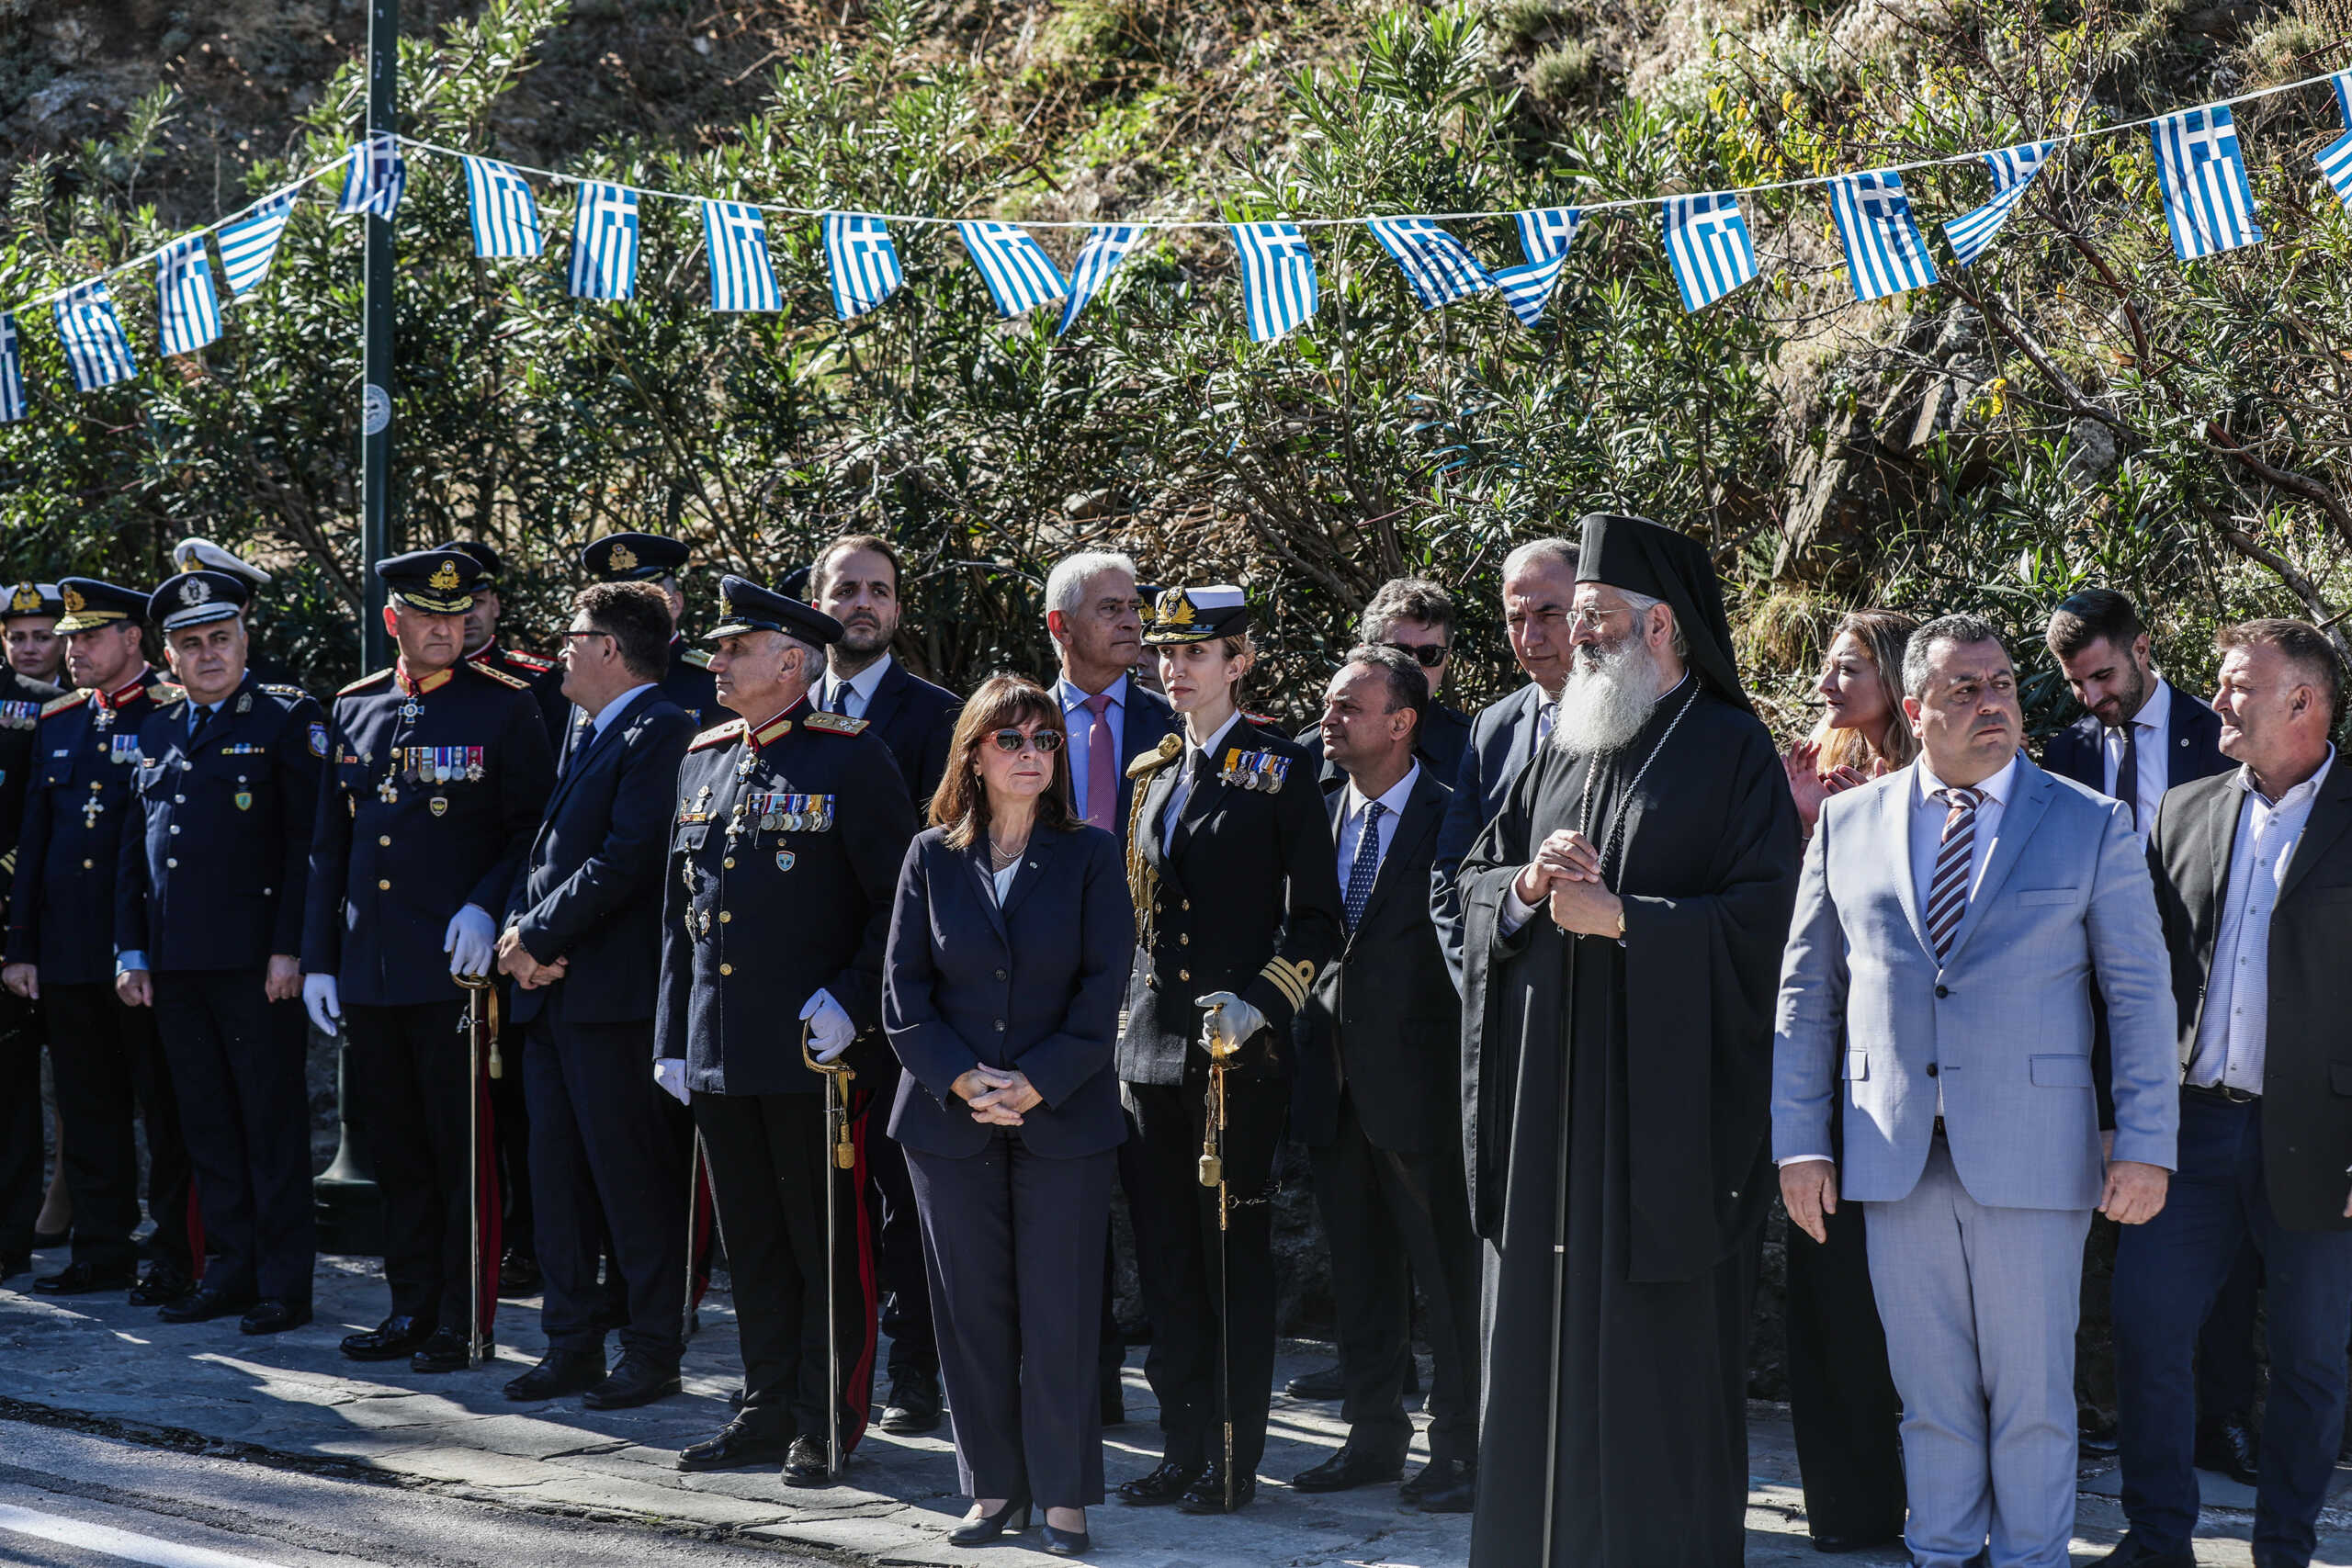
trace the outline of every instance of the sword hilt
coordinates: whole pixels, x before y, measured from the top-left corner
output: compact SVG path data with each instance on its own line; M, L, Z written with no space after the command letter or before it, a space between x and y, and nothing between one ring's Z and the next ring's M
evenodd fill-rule
M844 1172L854 1168L856 1156L854 1138L848 1124L847 1110L849 1089L856 1075L844 1060L820 1061L809 1049L811 1029L804 1020L801 1048L805 1066L825 1077L829 1089L827 1111L831 1125L831 1158L834 1166Z

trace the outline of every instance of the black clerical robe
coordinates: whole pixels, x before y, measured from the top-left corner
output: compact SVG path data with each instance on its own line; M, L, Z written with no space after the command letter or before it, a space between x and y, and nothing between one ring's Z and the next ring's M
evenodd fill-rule
M1775 750L1761 722L1690 679L1663 698L1632 742L1591 760L1547 747L1523 773L1459 874L1467 926L1464 1067L1465 1149L1476 1227L1487 1243L1481 1461L1471 1568L1721 1568L1742 1562L1747 1490L1746 1322L1771 1180L1768 1139L1772 1007L1801 860L1798 822ZM1606 882L1625 900L1625 941L1565 934L1541 908L1512 935L1500 932L1510 883L1548 833L1578 828L1606 853ZM1554 1248L1566 1161L1562 1324L1555 1338ZM1546 1499L1555 1510L1550 1563L1543 1556ZM1545 1438L1556 1408L1556 1453Z

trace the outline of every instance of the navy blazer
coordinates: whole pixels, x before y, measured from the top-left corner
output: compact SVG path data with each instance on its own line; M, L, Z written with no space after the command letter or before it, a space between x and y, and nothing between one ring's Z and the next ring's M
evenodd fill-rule
M2236 765L2222 754L2218 743L2222 723L2208 705L2174 685L2165 741L2166 787L2171 788L2231 771ZM2086 713L2072 725L2051 735L2045 745L2044 764L2048 770L2081 784L2103 795L2107 794L2103 750L2104 728L2096 716ZM2142 825L2153 825L2156 802L2143 802Z
M1458 991L1463 983L1463 921L1456 883L1460 864L1481 832L1501 808L1514 781L1538 751L1537 718L1545 694L1532 682L1484 708L1475 716L1434 854L1430 892L1432 911L1451 976Z
M964 701L946 689L915 676L895 656L876 687L862 716L888 747L898 763L919 816L927 816L929 802L945 771L949 743Z
M1122 999L1135 943L1133 913L1117 840L1105 831L1083 826L1069 832L1036 829L1001 908L989 883L986 836L962 851L948 847L944 827L918 834L908 852L898 885L885 963L883 1025L903 1067L888 1130L901 1145L945 1157L974 1156L1001 1131L1011 1131L1034 1155L1073 1158L1116 1146L1125 1135L1113 1060ZM1014 1130L977 1122L951 1089L956 1078L979 1065L1019 1068L1044 1099Z
M564 766L532 843L504 924L517 929L524 948L541 964L570 958L566 978L546 987L513 990L514 1018L524 1023L542 1014L569 1022L617 1023L652 1019L658 991L662 876L680 762L694 734L693 722L655 686L641 692Z

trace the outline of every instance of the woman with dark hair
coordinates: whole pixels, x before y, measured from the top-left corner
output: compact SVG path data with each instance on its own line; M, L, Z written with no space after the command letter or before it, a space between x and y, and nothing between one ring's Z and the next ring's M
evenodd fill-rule
M1104 1495L1097 1363L1100 1291L1115 1149L1125 1134L1112 1058L1135 932L1115 838L1073 816L1063 717L1057 699L1029 681L1001 674L986 681L964 705L930 809L933 826L913 840L899 879L885 964L884 1026L903 1066L888 1130L905 1150L927 1247L930 1288L963 1488L975 1506L948 1540L969 1547L1026 1527L1033 1505L1046 1508L1045 1549L1061 1556L1090 1550L1084 1509Z
M1808 739L1792 747L1784 761L1804 831L1810 837L1825 798L1908 764L1917 754L1919 745L1902 709L1904 649L1917 623L1914 617L1893 610L1865 609L1846 614L1837 625L1815 690L1823 700L1823 714Z

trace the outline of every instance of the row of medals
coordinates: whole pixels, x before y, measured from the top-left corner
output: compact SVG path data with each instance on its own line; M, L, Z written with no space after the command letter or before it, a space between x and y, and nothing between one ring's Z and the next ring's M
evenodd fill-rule
M1223 782L1248 791L1278 793L1283 785L1289 760L1269 751L1249 755L1223 770Z

